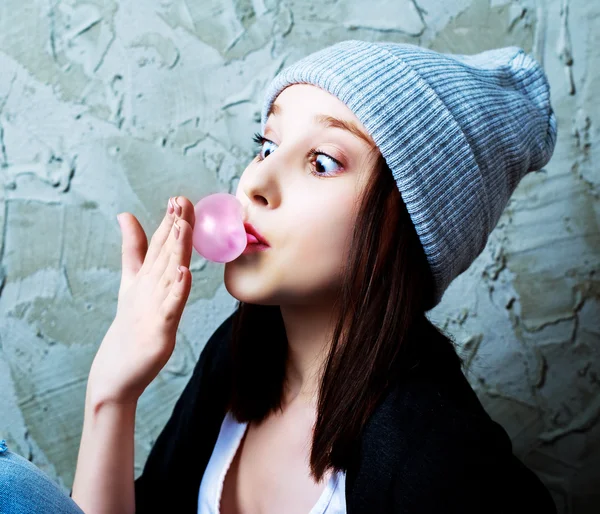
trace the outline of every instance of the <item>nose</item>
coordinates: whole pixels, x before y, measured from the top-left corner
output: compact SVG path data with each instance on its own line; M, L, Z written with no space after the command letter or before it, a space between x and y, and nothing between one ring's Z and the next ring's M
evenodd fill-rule
M279 180L282 163L281 156L276 154L280 151L278 150L261 161L250 164L243 173L238 186L238 192L242 191L244 195L238 195L238 198L244 203L254 204L261 207L269 206L272 209L278 200L280 185ZM245 196L247 199L241 199L240 196Z

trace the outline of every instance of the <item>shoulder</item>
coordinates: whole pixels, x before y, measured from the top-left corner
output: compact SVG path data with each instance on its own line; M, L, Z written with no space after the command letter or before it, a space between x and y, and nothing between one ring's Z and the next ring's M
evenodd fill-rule
M386 391L368 423L367 434L371 433L382 439L393 438L398 445L410 441L411 447L457 438L465 444L490 440L491 435L505 443L503 450L511 450L510 440L504 430L490 418L463 372L454 350L449 343L430 352L427 358L412 359L417 363L401 375Z
M526 512L524 506L538 505L540 514L556 513L555 507L548 491L536 475L522 464L512 451L512 443L505 429L487 414L459 367L439 376L423 375L395 385L385 397L372 417L364 437L364 449L371 454L363 456L367 461L377 461L377 467L384 466L385 475L379 475L387 484L387 499L392 513L435 512L473 514L483 512L512 514Z
M374 443L397 449L398 455L419 454L428 451L435 454L435 459L441 463L441 459L451 460L454 455L459 454L476 459L480 457L482 448L506 454L512 452L512 443L505 430L496 422L491 419L463 374L458 368L442 376L430 376L424 375L395 384L386 394L371 417L365 429L364 437Z

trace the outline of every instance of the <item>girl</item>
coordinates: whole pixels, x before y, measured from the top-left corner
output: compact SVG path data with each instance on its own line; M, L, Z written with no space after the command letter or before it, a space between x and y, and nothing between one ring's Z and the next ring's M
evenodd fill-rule
M511 441L502 427L488 416L466 379L452 341L428 320L425 313L439 303L448 284L480 254L519 180L529 171L541 169L551 158L556 139L556 121L549 100L549 84L539 65L519 47L507 47L470 55L443 54L410 44L344 41L310 55L283 70L267 88L256 155L242 175L236 194L244 207L244 219L265 243L263 251L248 251L225 266L224 285L240 304L207 341L192 375L137 480L133 477L133 428L138 398L171 356L178 324L191 287L190 261L194 213L192 201L180 196L173 200L149 247L141 225L133 215L122 215L123 269L116 317L98 351L89 375L84 426L72 495L57 512L80 512L74 502L87 513L340 513L554 513L557 509L542 482L512 454ZM38 501L56 501L56 493L38 490L33 471L27 475Z

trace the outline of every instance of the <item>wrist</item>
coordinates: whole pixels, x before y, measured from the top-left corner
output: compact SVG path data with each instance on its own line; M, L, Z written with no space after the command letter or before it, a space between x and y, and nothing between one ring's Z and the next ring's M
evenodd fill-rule
M116 411L127 412L136 411L138 401L137 397L129 399L117 398L93 388L88 387L85 400L85 411L90 413L95 416L101 411Z

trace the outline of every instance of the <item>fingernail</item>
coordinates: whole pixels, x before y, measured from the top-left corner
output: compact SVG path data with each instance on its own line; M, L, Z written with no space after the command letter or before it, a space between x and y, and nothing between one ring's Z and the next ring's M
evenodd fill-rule
M178 217L179 216L182 214L182 209L180 205L179 205L177 201L177 196L174 201L174 205L175 211Z
M178 239L180 234L180 227L178 226L176 221L175 220L174 225L175 238Z
M168 201L168 206L167 210L168 214L172 214L174 212L174 208L171 197Z
M181 281L183 277L183 273L180 266L177 267L178 275L177 281L179 282Z

